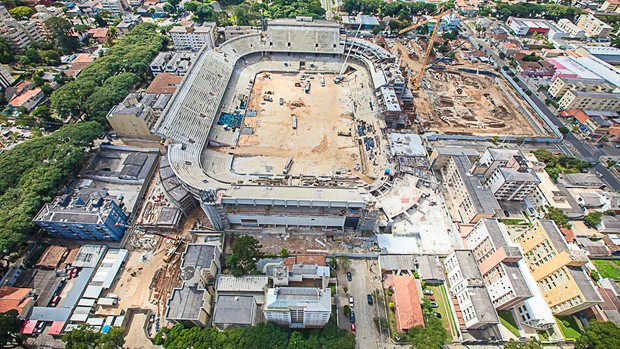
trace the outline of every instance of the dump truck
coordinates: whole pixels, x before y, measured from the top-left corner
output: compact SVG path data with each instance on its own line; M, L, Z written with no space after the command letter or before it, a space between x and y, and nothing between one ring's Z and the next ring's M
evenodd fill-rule
M293 129L297 129L297 119L296 115L292 115L292 127Z
M321 74L320 79L320 83L322 87L325 87L325 80L323 76Z
M309 94L311 86L311 85L310 81L308 81L305 87L305 93L308 94Z
M346 132L342 131L338 131L338 136L349 137L353 136L352 135L352 133L350 131Z
M284 99L283 98L279 98L279 104L282 105L284 104Z
M268 96L267 94L263 96L263 100L266 101L272 102L273 100L273 99L269 94Z
M287 175L292 166L293 162L293 158L291 157L290 156L283 170L283 174Z

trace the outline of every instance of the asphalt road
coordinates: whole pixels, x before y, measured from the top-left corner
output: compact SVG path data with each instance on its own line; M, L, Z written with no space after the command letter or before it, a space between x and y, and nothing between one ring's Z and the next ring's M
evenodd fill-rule
M565 140L571 143L584 160L594 164L593 167L600 175L600 176L608 185L613 191L620 189L620 183L602 164L598 163L600 157L605 155L603 152L587 147L582 140L578 139L571 131L565 136ZM488 44L488 43L475 37L475 35L468 25L464 24L465 30L472 40L482 46L484 50L491 56L498 66L502 67L508 64L502 60ZM541 101L537 95L533 93L530 97L534 103L551 121L555 125L560 127L565 125L549 109L543 101ZM521 89L525 90L529 89L521 79L517 84Z
M342 307L349 302L343 291L342 286L347 286L349 295L354 297L354 307L352 308L355 313L356 323L356 348L361 349L365 349L384 348L386 344L390 343L387 333L380 334L374 323L374 318L385 312L384 308L379 306L375 298L372 306L368 305L367 300L367 294L372 294L374 290L381 289L381 281L379 275L378 264L377 260L363 259L351 259L349 271L352 273L352 281L347 281L345 270L338 273L339 295L338 317L341 328L351 330L350 320L343 315Z

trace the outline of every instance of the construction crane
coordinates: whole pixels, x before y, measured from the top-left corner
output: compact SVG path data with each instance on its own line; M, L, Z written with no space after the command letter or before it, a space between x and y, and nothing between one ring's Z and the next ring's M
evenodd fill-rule
M421 80L425 72L429 68L434 64L428 64L429 59L433 48L433 44L439 28L440 24L440 19L450 13L451 13L451 10L444 11L442 6L441 11L438 15L432 17L437 20L433 28L433 31L429 39L428 46L425 53L424 58L422 61L422 66L421 70L410 79L414 90L418 90L420 88Z
M430 17L400 30L398 34L401 35L428 23L434 19L436 19L438 24L441 18L451 12L451 10L450 10L443 12L444 8L443 6L442 6L432 13L431 13Z

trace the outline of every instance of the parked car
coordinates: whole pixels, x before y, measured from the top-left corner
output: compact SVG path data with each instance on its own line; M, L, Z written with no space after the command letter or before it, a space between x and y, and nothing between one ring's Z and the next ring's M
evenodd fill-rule
M373 299L371 294L367 294L367 297L368 305L372 306L373 304Z
M347 272L347 279L348 281L352 281L352 276L351 272Z
M356 333L356 326L355 324L351 324L351 333L355 335Z
M432 295L430 296L434 295L433 291L431 290L423 290L423 294L426 295Z
M435 297L433 296L429 296L425 297L432 301L435 301Z
M430 306L433 308L438 308L438 303L436 302L430 302Z
M349 298L349 305L352 309L354 306L354 299L351 295Z
M61 297L59 296L55 296L51 299L50 303L50 307L56 307L59 303L61 299Z
M37 323L36 330L37 333L42 333L44 330L46 326L46 322L42 321L41 321Z
M352 310L351 309L350 316L350 322L353 324L355 324L355 312Z
M432 314L438 318L442 318L442 317L441 313L437 312L432 312Z

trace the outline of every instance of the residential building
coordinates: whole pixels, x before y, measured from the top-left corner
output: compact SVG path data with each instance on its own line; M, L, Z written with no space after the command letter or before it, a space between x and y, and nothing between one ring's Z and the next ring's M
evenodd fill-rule
M330 273L329 267L316 265L295 264L290 267L285 265L281 266L277 266L273 268L272 278L274 286L306 286L310 284L320 289L328 288Z
M224 29L224 34L225 40L229 40L236 37L243 35L254 34L260 33L260 29L258 27L244 26L226 26Z
M463 237L466 247L471 249L480 270L483 281L486 286L494 306L498 310L504 310L509 309L521 303L532 296L532 292L528 288L523 274L529 272L521 269L518 263L523 257L518 245L511 242L504 225L500 223L495 219L482 219Z
M190 49L196 52L206 45L207 49L211 49L215 47L215 40L216 24L211 22L205 22L201 25L192 22L185 25L172 27L169 32L171 36L176 49Z
M610 34L613 28L611 26L590 14L582 14L578 19L576 24L579 28L583 29L586 35L590 37L601 38L607 38Z
M593 115L592 117L583 111L579 109L574 109L570 110L561 111L561 115L572 121L578 125L579 130L587 136L594 136L601 135L607 133L610 128L614 123L607 118L603 116L599 115Z
M10 46L15 50L19 52L23 52L33 43L41 41L44 37L43 33L40 31L40 27L35 22L23 21L17 21L13 19L0 23L0 36L6 39Z
M119 205L120 201L115 197L109 195L106 189L95 190L91 189L83 189L75 195L66 195L58 196L50 203L45 204L32 221L42 228L52 236L58 238L89 240L120 241L123 236L127 227L128 216Z
M150 69L154 76L156 76L164 72L181 76L184 76L187 72L192 62L196 56L196 52L184 52L180 51L178 52L160 52L153 60L150 64Z
M620 220L617 216L613 216L603 215L600 222L596 227L599 232L605 234L616 234L620 233Z
M545 76L552 77L555 71L555 67L551 64L543 60L536 62L532 62L520 60L517 60L517 70L521 75L526 76L530 76L541 77Z
M489 38L491 41L496 42L501 42L506 40L508 36L508 32L503 28L502 27L498 27L498 28L489 29L484 33L485 37Z
M1 65L0 66L0 89L4 90L5 89L13 84L15 81L10 72L5 66Z
M515 156L506 167L502 167L493 172L492 176L483 184L492 191L496 199L506 201L523 201L534 191L540 182L534 171L528 167L527 163L524 158Z
M181 288L177 288L173 289L172 294L167 301L166 312L165 317L167 321L177 324L181 324L187 327L204 327L208 324L208 319L212 311L211 305L212 301L211 295L204 289L194 286L190 286L183 284Z
M88 31L89 34L92 39L101 44L105 43L111 38L109 29L107 28L93 28Z
M28 90L17 96L12 99L8 104L10 108L17 109L23 106L28 111L32 110L45 96L45 95L40 88L33 88L35 89Z
M465 327L468 329L481 329L499 324L499 319L493 305L472 251L468 250L456 249L443 261L446 269L450 295L456 299L459 305L462 315Z
M117 23L116 27L121 34L125 35L129 33L129 31L139 24L143 22L142 17L138 15L127 14L123 14L125 15L122 15L122 20L118 25Z
M109 12L113 15L117 17L124 13L124 8L123 1L121 0L100 0L101 8L102 11L107 11Z
M396 325L399 332L405 332L409 329L419 326L424 326L424 318L421 306L419 301L420 297L418 293L415 276L403 276L397 275L392 277L393 283L393 301L395 305L394 309L396 321Z
M135 7L133 8L140 6L145 1L143 0L127 0L127 1L128 6Z
M245 276L237 277L230 275L218 275L215 285L216 293L219 296L223 295L234 296L253 296L256 300L257 304L261 305L264 304L266 290L269 284L269 276Z
M159 137L151 133L151 129L157 121L157 117L151 106L155 102L156 96L148 94L142 95L136 93L132 93L127 96L123 102L113 107L108 113L106 118L112 127L121 137L134 138L146 140L159 140Z
M601 6L600 4L599 10L606 12L616 12L620 7L620 1L618 0L606 0Z
M564 18L557 20L557 26L566 33L569 38L581 38L585 36L585 34L584 30L573 23L569 20Z
M216 301L213 316L213 326L221 331L237 327L248 327L256 325L262 317L260 308L259 308L255 298L251 296L227 295L218 295Z
M577 90L568 90L558 102L560 109L565 110L575 109L588 110L594 110L615 111L620 109L620 94L603 92L584 92Z
M604 79L596 78L580 78L558 77L557 76L549 86L548 91L551 96L555 98L562 98L566 92L570 90L588 91L595 92L611 92L615 90L615 86Z
M18 319L24 319L29 313L31 308L35 305L34 290L30 288L22 288L3 286L0 289L0 313L4 313L12 310L16 310Z
M468 155L458 155L459 153L472 154L466 150L455 148L435 148L431 157L431 166L434 171L440 175L444 189L455 211L452 217L466 223L475 223L481 219L494 217L501 209L491 190L483 187L480 178L474 175L469 171L472 166L471 160Z
M443 271L443 267L437 255L420 255L415 257L415 261L420 279L430 285L437 285L445 283L445 276Z
M571 250L554 222L550 220L537 221L530 227L508 230L512 240L521 245L524 255L524 259L548 306L555 315L570 315L593 306L602 302L583 266L589 261L584 252L576 248Z
M172 95L176 90L182 81L183 77L169 73L161 73L157 74L145 92L147 94L151 94L160 95L165 94Z
M206 288L210 281L215 279L221 268L220 258L221 250L218 243L205 243L201 244L196 243L192 244L188 244L182 256L181 271L181 278L184 284L191 287Z
M263 310L265 319L274 323L291 328L320 328L326 325L329 320L331 313L331 290L328 288L323 289L303 287L278 287L268 289L266 295L266 301Z
M605 187L605 185L599 177L592 173L572 173L568 174L560 174L558 178L558 183L562 185L567 188L597 188L601 189Z

